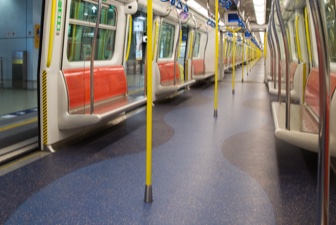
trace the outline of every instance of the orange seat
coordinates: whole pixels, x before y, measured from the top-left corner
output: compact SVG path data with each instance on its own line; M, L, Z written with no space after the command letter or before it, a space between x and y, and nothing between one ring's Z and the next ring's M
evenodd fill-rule
M99 67L94 69L94 101L95 103L99 102L119 96L124 96L127 92L127 85L126 76L124 70L122 66L110 66L108 67ZM90 104L90 68L77 68L75 69L69 69L63 71L67 86L68 89L69 103L70 110L78 108L78 107Z
M175 73L176 78L176 81L179 82L180 74L180 70L178 64L173 62L160 62L162 63L158 63L158 65L160 73L160 82L162 85L167 84L174 84L174 64L175 66L176 75Z
M307 106L312 110L315 115L315 116L319 117L320 114L319 109L319 95L320 97L319 88L319 72L318 68L313 68L311 71L307 81L307 83L305 91L305 101ZM303 128L302 126L303 131L308 132L314 133L318 132L318 121L314 120L309 111L305 110L302 112L303 124ZM331 73L330 79L331 87L331 94L333 93L336 87L336 75L335 73Z
M194 70L194 75L203 75L205 70L204 65L204 60L202 59L196 59L198 60L193 60L192 63Z
M309 76L307 82L305 93L305 99L306 103L314 112L318 117L319 115L319 72L318 68L313 68L311 71ZM330 92L331 94L335 91L336 85L336 73L331 73L330 76L330 88L331 88Z

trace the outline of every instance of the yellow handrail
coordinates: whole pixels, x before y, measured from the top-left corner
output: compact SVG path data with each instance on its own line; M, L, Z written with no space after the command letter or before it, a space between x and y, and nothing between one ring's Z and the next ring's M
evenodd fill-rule
M147 104L146 109L147 107L146 114L146 175L145 198L145 202L149 203L153 201L152 194L152 60L153 59L152 52L152 42L153 36L152 32L153 20L153 14L152 1L147 1L147 50L147 89Z
M305 14L305 25L306 31L307 45L308 49L309 61L312 62L312 54L311 50L310 35L309 29L308 16L307 9L306 7L304 12Z
M214 96L214 117L217 118L218 114L218 53L219 49L218 48L219 43L218 22L218 1L216 0L215 3L215 18L216 22L215 33L215 79Z
M126 55L126 61L128 61L130 50L132 35L132 17L133 16L129 15L129 28L128 43Z
M180 58L181 45L182 41L182 28L180 31L179 43L178 54L178 58Z
M240 30L242 28L240 27L236 29L232 29L227 26L226 29L233 33L234 33Z
M52 0L51 18L50 25L49 39L48 52L47 61L46 65L49 69L51 62L52 58L54 37L55 26L56 8L56 0Z
M245 33L243 33L243 37L242 48L242 82L244 82L244 60L245 48L244 44L245 46Z
M232 92L234 95L235 91L235 65L236 59L235 61L236 55L236 36L234 32L233 35L233 39L232 54L232 69L233 67L232 76Z
M296 43L298 51L298 57L301 62L303 62L302 54L301 53L301 49L299 37L299 25L298 27L299 20L299 16L296 16L295 23L295 27L296 39Z

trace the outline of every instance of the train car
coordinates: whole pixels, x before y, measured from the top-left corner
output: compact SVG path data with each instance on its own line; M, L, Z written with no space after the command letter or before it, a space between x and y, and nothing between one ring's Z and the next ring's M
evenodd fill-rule
M181 221L186 224L245 224L311 224L315 216L311 198L318 198L318 219L323 224L336 223L335 183L329 181L336 155L336 0L265 0L261 1L243 0L35 0L3 1L0 10L2 32L0 36L0 105L0 178L3 184L1 195L2 212L0 224L70 223L74 221L81 223L175 224ZM15 162L14 159L33 150L42 150ZM146 172L145 197L138 187L144 183L142 172ZM6 102L14 101L19 107L11 109ZM155 103L158 110L152 115L151 106ZM130 117L145 110L150 113L143 113L134 118ZM73 144L79 139L85 139L85 143ZM161 129L152 131L152 124ZM31 97L36 99L32 104L28 103ZM149 207L153 201L153 189L156 202ZM3 100L9 92L12 97ZM242 77L234 76L238 70ZM152 175L155 186L152 190ZM127 119L127 123L118 124ZM180 96L189 91L187 96Z

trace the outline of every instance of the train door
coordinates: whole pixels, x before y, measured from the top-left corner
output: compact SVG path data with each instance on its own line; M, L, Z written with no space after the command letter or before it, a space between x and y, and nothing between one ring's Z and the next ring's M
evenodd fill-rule
M40 0L29 1L15 0L9 1L1 1L0 14L0 25L1 29L0 40L0 134L0 164L12 158L24 153L38 148L38 76L38 65L39 59L41 15L44 1Z
M182 30L180 43L178 55L178 62L180 69L181 67L180 79L183 80L188 80L187 73L188 68L186 68L186 63L185 63L187 59L187 47L188 34L189 30L187 26L182 26Z
M128 37L130 41L128 42L125 60L125 69L127 76L128 90L128 94L132 96L141 95L144 93L145 69L146 45L146 33L147 23L146 14L140 11L137 12L137 13L129 17L129 24Z

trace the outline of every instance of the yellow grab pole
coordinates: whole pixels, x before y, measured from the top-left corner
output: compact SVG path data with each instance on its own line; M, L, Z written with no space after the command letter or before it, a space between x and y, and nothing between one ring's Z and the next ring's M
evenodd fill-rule
M250 52L249 48L249 44L248 46L249 40L247 40L247 56L246 63L247 71L247 75L248 77L249 69L249 50Z
M235 94L235 60L236 62L235 58L236 52L235 53L236 49L236 36L234 32L233 35L233 42L232 57L233 70L232 75L232 94Z
M57 4L56 0L53 0L52 3L51 15L50 26L49 37L48 50L47 61L46 65L49 69L51 63L53 52L53 46L54 38L55 26L56 8Z
M251 39L250 42L250 47L251 45L250 54L250 60L251 64L249 66L249 71L251 72L253 57L253 47L251 43Z
M245 50L244 52L245 44L245 34L243 31L243 40L242 44L243 42L242 47L242 82L244 82L244 56Z
M218 114L218 42L219 44L218 35L218 1L215 1L215 18L216 22L215 35L215 78L214 103L214 117L217 118Z
M153 201L152 192L152 51L152 43L153 38L152 31L153 13L152 4L152 0L147 0L147 51L146 49L147 55L146 59L147 63L147 100L146 123L146 176L145 195L144 200L147 204Z

